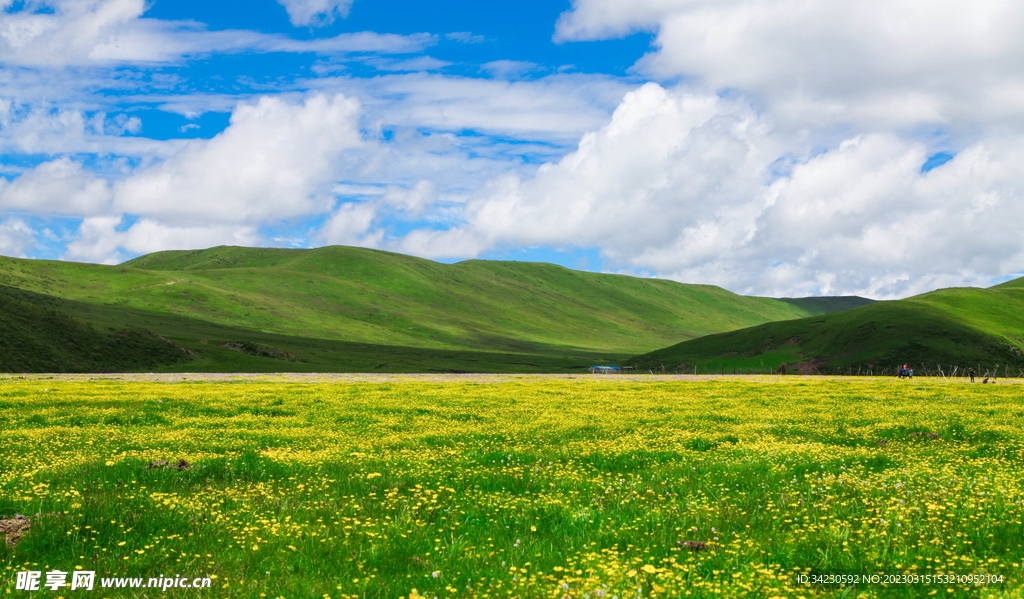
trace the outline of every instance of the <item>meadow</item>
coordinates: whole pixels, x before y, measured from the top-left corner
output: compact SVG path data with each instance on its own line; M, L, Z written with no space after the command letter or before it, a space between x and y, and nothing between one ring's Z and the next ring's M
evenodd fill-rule
M226 375L29 376L0 377L0 519L27 514L32 527L13 548L0 543L0 593L16 596L87 597L483 598L798 597L1024 597L1024 387L1014 382L975 386L961 380L779 377ZM212 577L211 589L15 590L16 572L77 569L112 577ZM182 461L190 468L146 467L156 460ZM835 575L858 577L818 584L800 582Z

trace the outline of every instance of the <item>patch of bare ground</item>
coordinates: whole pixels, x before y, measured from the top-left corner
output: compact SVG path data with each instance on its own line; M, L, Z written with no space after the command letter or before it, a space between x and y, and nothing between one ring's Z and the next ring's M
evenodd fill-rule
M635 384L646 381L703 382L714 381L722 382L739 381L768 383L789 382L802 379L807 380L858 381L873 382L885 377L824 375L728 374L602 374L558 373L544 374L430 373L413 374L397 373L282 373L48 373L17 374L0 373L0 381L22 380L47 381L82 381L165 382L169 383L190 382L285 382L316 383L426 381L438 382L497 383L513 381L566 380L587 379ZM914 382L942 382L952 384L970 384L969 379L915 376ZM998 384L1024 384L1024 378L1000 378Z
M8 519L0 519L0 533L4 536L6 545L11 548L15 548L31 527L31 520L25 516L20 514L16 514Z

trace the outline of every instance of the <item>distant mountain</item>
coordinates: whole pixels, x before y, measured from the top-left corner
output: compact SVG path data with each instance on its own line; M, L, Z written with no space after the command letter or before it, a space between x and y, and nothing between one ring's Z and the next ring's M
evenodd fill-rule
M0 285L34 294L20 296L21 323L44 317L30 307L48 306L50 322L59 315L71 319L66 337L107 335L107 331L140 331L188 353L187 360L172 352L160 358L164 370L482 371L536 371L573 369L600 362L617 362L630 355L704 335L830 311L866 299L820 298L784 300L740 296L717 287L576 271L551 264L473 260L447 265L394 253L352 247L330 247L308 250L219 247L205 250L157 252L117 266L0 258ZM112 352L109 364L71 359L57 338L38 340L37 353L54 343L48 358L24 363L7 352L0 357L0 370L37 370L47 363L50 370L107 370L121 364ZM13 341L25 331L6 319L0 322L0 334Z
M987 289L965 288L944 289L901 300L875 303L837 313L767 324L698 338L638 356L633 360L638 366L711 372L769 372L784 364L792 371L808 373L877 373L884 369L890 374L898 364L909 363L918 373L962 371L972 365L982 373L999 368L999 375L1024 372L1024 279L1018 279Z

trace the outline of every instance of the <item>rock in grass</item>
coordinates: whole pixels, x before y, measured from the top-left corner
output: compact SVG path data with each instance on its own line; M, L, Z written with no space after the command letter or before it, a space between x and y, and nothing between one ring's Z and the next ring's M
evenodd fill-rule
M194 467L184 459L179 459L176 463L172 464L166 460L157 460L152 462L146 466L146 469L155 469L167 467L174 470L181 471Z
M4 534L6 545L11 548L15 548L29 529L31 522L29 518L20 514L15 514L12 518L0 520L0 533Z
M697 552L703 551L709 549L710 547L707 542L697 541L692 541L688 540L686 541L678 541L677 543L680 547L688 549L692 551Z

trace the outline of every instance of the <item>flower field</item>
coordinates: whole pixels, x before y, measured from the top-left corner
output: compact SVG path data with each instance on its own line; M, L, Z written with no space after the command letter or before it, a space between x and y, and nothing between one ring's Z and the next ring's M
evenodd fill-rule
M28 515L32 526L13 547L0 541L0 595L61 597L388 597L636 598L641 597L1024 597L1024 385L985 385L946 380L642 377L291 377L282 375L191 378L177 375L160 380L137 377L0 377L0 519ZM212 577L211 589L17 590L17 572L77 569L124 577Z

